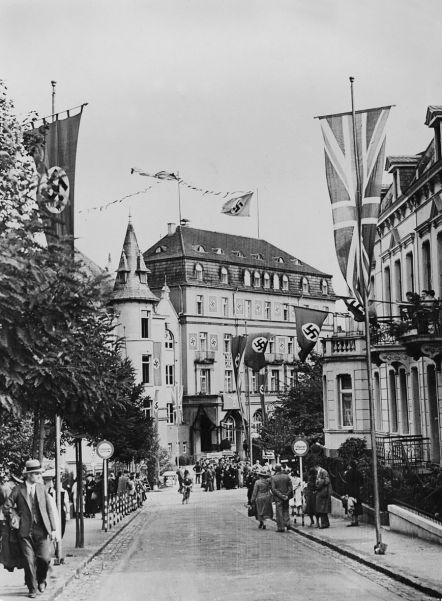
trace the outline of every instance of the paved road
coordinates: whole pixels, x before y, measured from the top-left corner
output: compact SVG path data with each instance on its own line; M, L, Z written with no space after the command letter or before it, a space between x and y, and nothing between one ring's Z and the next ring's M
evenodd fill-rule
M294 533L277 533L274 523L270 523L266 531L258 530L256 521L247 517L244 506L245 490L204 492L197 488L192 494L189 504L183 506L175 488L149 495L149 501L140 515L98 556L88 565L84 573L64 590L58 601L287 601L366 601L428 600L426 596Z

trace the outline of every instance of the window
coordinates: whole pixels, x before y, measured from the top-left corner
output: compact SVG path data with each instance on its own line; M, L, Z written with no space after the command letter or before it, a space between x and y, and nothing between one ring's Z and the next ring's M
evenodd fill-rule
M271 304L269 301L265 301L264 306L264 318L270 320L271 318Z
M117 283L124 284L126 283L127 279L127 272L123 271L119 271L117 274L117 278L116 279Z
M293 336L289 336L287 340L287 350L288 354L294 354L294 338Z
M270 391L273 392L278 392L279 390L279 370L271 370L270 387Z
M283 320L285 321L289 321L289 305L287 304L283 304Z
M172 332L168 329L166 327L165 334L165 348L168 349L173 349L173 346L174 340Z
M264 273L263 280L264 284L263 284L265 289L269 289L270 287L270 277L268 273Z
M406 262L405 266L406 270L406 291L414 292L414 272L413 257L413 253L411 252L406 255Z
M401 434L409 434L409 425L408 402L407 376L405 370L401 369L399 372L399 386L400 392L401 414Z
M228 298L226 297L222 297L222 303L221 301L222 309L222 314L224 317L228 317Z
M207 332L200 332L199 339L200 337L200 350L203 351L207 351L208 349L208 336Z
M402 282L401 267L401 263L399 260L394 262L394 269L395 291L395 296L397 301L401 301L402 299Z
M307 278L303 277L302 279L301 277L301 282L302 294L309 294L309 283Z
M232 335L230 334L224 334L224 352L226 353L230 353L231 351L231 343Z
M326 280L324 278L321 282L321 289L322 295L328 295L328 284Z
M249 271L247 270L245 270L244 273L244 286L251 286L251 275Z
M141 310L141 337L144 338L149 338L149 330L150 312L147 310Z
M208 369L201 369L200 372L200 392L203 394L210 394L210 370Z
M273 286L274 290L279 290L280 288L280 279L278 274L274 274L273 277Z
M296 383L296 370L292 368L292 369L289 370L289 386L290 388L294 388Z
M187 452L187 442L184 442L182 443L183 447L183 454L186 454Z
M166 385L173 385L174 383L174 365L166 365Z
M149 398L143 398L142 407L142 411L145 418L150 419L152 418L152 400Z
M420 400L419 377L418 369L415 367L411 367L411 383L412 393L413 415L413 435L421 435L422 433L421 419Z
M254 371L251 376L250 387L250 392L255 393L259 392L258 391L258 380L257 375Z
M431 264L431 260L430 243L427 239L422 245L422 256L423 278L423 289L431 289L432 287Z
M387 266L384 271L384 295L386 303L384 305L384 309L388 317L391 315L391 287L390 268Z
M328 420L328 407L327 386L327 378L324 374L322 383L323 385L322 387L323 391L323 405L324 425L324 429L328 429L329 425Z
M202 264L197 263L195 266L195 276L196 280L202 282L203 280L203 269L201 265Z
M222 267L220 273L220 275L221 283L226 284L228 284L228 270L224 267Z
M389 386L390 412L390 430L394 432L398 432L398 419L397 398L396 375L394 371L389 371Z
M256 432L258 434L260 433L262 426L263 420L262 415L262 411L260 410L256 410L253 415L252 420L252 431Z
M223 439L227 439L230 443L234 443L235 441L235 423L233 418L229 417L222 422L222 425Z
M196 298L196 309L197 315L203 315L203 295L197 295Z
M267 350L268 353L274 353L275 345L275 341L274 337L270 337L268 341L268 345Z
M343 374L338 376L338 387L341 421L342 427L353 427L353 398L352 379L349 374Z
M174 424L176 421L176 416L173 403L167 403L167 424Z
M374 390L375 412L375 421L376 427L378 431L382 431L383 426L382 421L381 393L380 388L380 377L379 372L375 372L374 377Z
M245 317L249 319L251 318L251 310L252 304L250 300L245 300Z
M232 370L225 370L224 383L224 391L229 393L233 392L233 374Z
M150 383L150 372L151 356L149 355L142 355L142 384L146 384Z
M260 287L261 285L261 276L259 272L255 271L254 274L254 279L253 283L254 287Z
M289 289L289 280L287 275L283 275L282 278L282 290L284 291L288 291Z

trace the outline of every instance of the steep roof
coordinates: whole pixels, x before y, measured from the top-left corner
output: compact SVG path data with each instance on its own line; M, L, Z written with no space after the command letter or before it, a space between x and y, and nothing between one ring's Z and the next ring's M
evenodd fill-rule
M332 277L307 264L265 240L231 234L178 226L174 233L166 235L144 253L145 260L149 262L155 259L189 258L212 261L222 263L234 263L254 268L273 267L279 271L287 271Z
M117 301L126 300L147 300L157 302L160 300L151 291L147 282L147 275L149 271L146 266L140 250L132 223L129 221L127 228L124 242L112 296L112 299Z

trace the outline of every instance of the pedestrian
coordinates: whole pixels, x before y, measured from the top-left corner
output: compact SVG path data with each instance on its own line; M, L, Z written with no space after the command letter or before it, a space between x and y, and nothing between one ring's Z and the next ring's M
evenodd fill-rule
M210 492L214 491L214 470L209 466L207 466L204 472L205 491Z
M194 473L195 471L195 482L196 484L200 484L201 482L201 475L203 471L201 464L198 460L193 468Z
M284 532L290 529L289 502L293 495L293 489L291 480L287 473L283 472L280 464L277 464L273 467L275 472L271 479L271 488L275 502L276 513L277 531L280 532Z
M18 534L16 529L11 528L10 522L4 508L7 500L17 484L16 480L13 480L9 466L4 466L0 471L0 562L7 571L13 572L15 568L19 569L23 569L23 558L19 544L18 538Z
M295 516L295 515L299 516L301 515L303 495L304 483L300 476L298 471L294 471L289 474L292 482L293 493L293 497L290 501L290 505L292 508L292 515Z
M5 503L5 512L10 518L15 512L19 518L18 535L19 543L23 556L25 575L25 582L28 588L30 598L36 598L37 591L44 592L47 585L47 576L50 560L50 553L49 536L52 540L56 540L56 530L57 526L49 497L43 485L37 481L42 471L40 461L33 459L26 461L24 474L26 481L22 484L16 486Z
M186 503L187 505L189 500L190 496L190 493L192 489L193 483L192 479L189 474L189 470L185 470L182 485L183 496L182 500L182 504Z
M95 489L96 487L96 483L94 478L92 472L87 474L84 490L85 488L85 518L95 518L95 513L97 512L96 497L96 493Z
M180 467L178 466L176 473L178 481L178 493L181 494L182 492L183 473L182 472Z
M330 478L328 472L317 463L316 466L317 471L316 480L316 510L319 526L321 529L330 527L328 515L331 511L331 500L332 488Z
M108 482L108 494L109 498L112 495L116 494L117 490L117 482L114 471L109 473Z
M315 526L314 518L316 515L316 522L318 528L320 526L319 517L316 512L316 482L317 472L315 467L311 467L308 472L307 481L304 491L305 505L304 510L304 514L308 515L310 519L310 523L309 526Z
M259 523L258 528L266 530L266 520L273 518L273 509L272 502L273 498L271 489L270 472L269 470L262 468L257 473L257 478L254 484L253 490L250 501L250 505L252 508L255 503L255 518Z
M55 469L49 469L42 473L36 481L43 483L46 491L48 493L50 502L57 526L56 531L56 536L57 540L61 540L61 531L60 526L61 522L60 515L56 502L56 491L54 485Z
M258 472L255 470L250 470L249 472L246 480L247 494L248 505L251 506L251 500L253 492L254 486L254 485L258 478Z
M348 468L344 474L346 485L346 493L348 496L347 506L348 512L351 518L351 523L346 526L353 526L351 527L359 526L359 516L362 515L361 489L363 481L362 475L358 469L356 460L351 460Z
M124 472L120 474L118 478L117 489L117 494L120 495L124 495L127 491L128 488L129 472L128 470L124 470Z
M219 490L221 489L223 479L223 475L224 471L221 461L220 459L215 469L215 475L216 489Z

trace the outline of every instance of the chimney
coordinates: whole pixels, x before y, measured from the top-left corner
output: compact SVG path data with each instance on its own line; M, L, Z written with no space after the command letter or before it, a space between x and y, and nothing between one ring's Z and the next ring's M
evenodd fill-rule
M166 235L170 236L174 235L176 230L176 224L174 223L168 223L168 234Z

